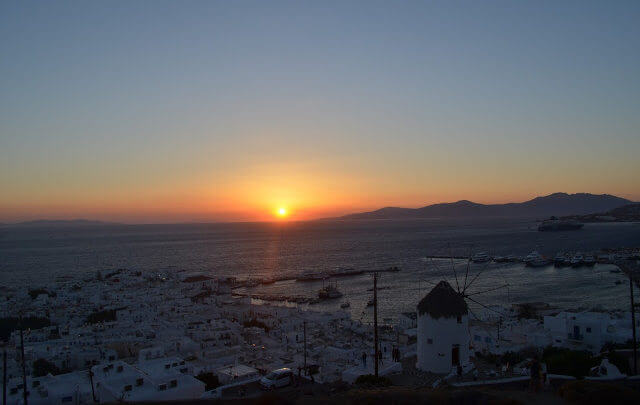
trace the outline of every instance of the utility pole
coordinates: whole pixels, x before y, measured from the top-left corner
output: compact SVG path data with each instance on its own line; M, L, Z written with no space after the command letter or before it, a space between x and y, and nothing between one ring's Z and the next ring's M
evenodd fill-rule
M23 328L22 315L19 319L20 325L20 335L21 351L22 367L23 387L24 405L28 405L27 381L26 379L25 356L24 350L23 333Z
M96 403L96 401L97 403L94 389L93 378L93 373L90 367L89 369L89 375L91 386L93 402Z
M304 364L305 376L307 373L307 350L306 327L306 321L307 320L303 321L303 326L304 346Z
M7 376L7 358L6 347L7 346L3 345L3 405L7 405L6 396Z
M634 296L632 275L631 271L628 271L629 277L630 294L631 312L632 327L633 347L633 357L634 371L634 375L638 375L637 362L637 345L636 334L635 317Z
M373 296L374 306L374 334L375 360L374 364L376 368L374 369L376 379L379 375L379 357L378 334L378 330L377 307L378 306L377 299L377 272L374 272L374 283L373 292L374 298Z

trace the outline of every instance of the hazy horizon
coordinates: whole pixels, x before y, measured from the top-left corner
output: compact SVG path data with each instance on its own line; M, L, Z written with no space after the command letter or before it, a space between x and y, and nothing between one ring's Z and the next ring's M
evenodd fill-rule
M281 208L287 220L303 220L337 216L389 206L415 207L464 199L486 204L522 201L556 192L610 194L639 202L640 100L640 2L407 2L327 2L317 3L240 1L236 2L26 2L0 4L0 78L3 90L0 99L0 222L80 218L120 222L220 222L273 220Z

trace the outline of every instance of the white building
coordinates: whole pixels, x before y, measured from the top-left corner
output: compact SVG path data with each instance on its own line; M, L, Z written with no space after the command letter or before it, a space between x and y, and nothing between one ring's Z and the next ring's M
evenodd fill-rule
M607 313L589 312L581 312L577 313L567 312L561 312L555 316L544 316L544 329L550 333L552 337L552 345L557 346L588 350L597 354L605 343L623 343L630 339L632 335L630 316L626 313L619 318L615 318ZM639 319L636 323L640 323Z
M418 303L417 342L417 362L416 367L420 370L437 373L448 373L459 365L466 367L469 363L468 307L462 296L458 293L445 281L441 281Z

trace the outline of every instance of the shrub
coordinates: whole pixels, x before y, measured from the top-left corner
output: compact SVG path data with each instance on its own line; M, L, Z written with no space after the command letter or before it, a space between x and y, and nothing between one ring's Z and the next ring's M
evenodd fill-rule
M621 404L625 403L629 404L636 403L640 403L640 393L632 389L621 384L606 383L584 380L582 381L573 381L565 383L559 390L560 396L567 400L583 404L603 404L607 403L614 404Z
M570 375L579 378L589 375L590 369L597 365L597 361L588 351L574 351L569 349L548 347L543 351L543 360L547 365L548 373L555 374Z
M210 372L202 372L196 376L197 379L205 383L205 390L209 391L218 387L221 385L219 381L218 376Z
M94 312L89 315L87 319L87 323L93 324L102 322L115 321L116 319L116 309L112 310L107 310Z
M52 375L56 375L61 373L60 369L54 364L42 358L38 358L40 359L35 360L33 364L33 377L41 377L51 373Z
M362 375L357 378L355 382L356 385L376 387L386 387L392 385L392 383L390 379L386 377L376 377L373 375L369 374L367 375Z

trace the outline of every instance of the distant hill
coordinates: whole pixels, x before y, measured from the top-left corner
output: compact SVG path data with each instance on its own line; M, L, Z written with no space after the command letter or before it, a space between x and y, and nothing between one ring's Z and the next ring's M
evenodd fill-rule
M605 212L601 212L584 215L574 215L563 217L563 219L573 219L582 222L633 222L640 221L640 203L634 203L618 207Z
M554 216L583 215L598 212L604 212L631 203L629 200L607 194L599 195L584 193L573 194L561 193L556 193L540 197L521 203L493 204L487 205L464 200L451 203L443 203L431 205L420 208L410 208L388 207L374 211L347 215L336 219L349 220L372 219L452 218L465 217L509 217L536 218Z
M72 227L85 226L108 225L115 224L115 223L82 219L66 220L53 220L39 219L41 220L36 220L20 222L16 223L9 223L1 224L1 226L39 227Z

